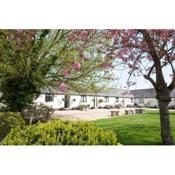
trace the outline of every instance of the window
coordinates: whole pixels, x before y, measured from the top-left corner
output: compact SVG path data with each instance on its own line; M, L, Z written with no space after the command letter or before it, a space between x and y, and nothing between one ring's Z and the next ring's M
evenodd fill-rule
M119 102L119 98L117 96L116 98L116 102L118 103Z
M109 102L109 97L105 97L105 102Z
M86 95L82 95L81 98L81 102L87 102L87 96Z
M133 103L133 98L131 98L131 103Z
M123 104L125 103L125 99L123 97L121 101Z
M139 103L144 103L144 99L143 98L139 98Z
M53 102L54 100L54 94L45 94L45 102Z

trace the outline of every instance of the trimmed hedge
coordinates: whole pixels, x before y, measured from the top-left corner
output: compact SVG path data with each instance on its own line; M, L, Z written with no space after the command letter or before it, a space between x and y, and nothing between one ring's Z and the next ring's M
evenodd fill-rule
M11 129L16 127L17 126L21 127L25 125L25 123L21 115L19 114L21 113L9 112L3 112L5 113L0 113L0 142L2 141L5 136L9 133Z
M19 127L12 129L10 133L6 136L2 143L4 145L116 145L117 143L117 138L115 133L109 131L105 131L101 128L97 128L94 124L90 122L74 121L53 120L46 123L38 123L33 125L27 126L26 127L22 129Z

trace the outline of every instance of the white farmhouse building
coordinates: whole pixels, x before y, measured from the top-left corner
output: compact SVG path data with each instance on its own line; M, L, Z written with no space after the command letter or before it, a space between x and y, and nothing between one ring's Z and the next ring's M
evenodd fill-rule
M158 102L156 98L156 93L154 89L155 88L152 88L148 89L144 89L132 90L131 92L134 96L134 103L140 106L154 107L158 107ZM171 99L172 97L170 104L169 102L169 106L175 106L175 88L171 93Z
M79 106L83 105L87 105L90 107L98 108L99 107L104 107L107 105L113 106L118 105L126 106L128 105L133 106L134 104L134 96L129 92L128 94L128 91L121 89L116 89L109 92L93 94L87 93L79 93L73 92L70 94L64 94L57 90L52 88L48 88L46 86L43 90L42 88L41 94L35 102L39 104L41 103L49 106L55 109L66 108L76 108Z
M49 87L50 88L46 87L41 90L41 94L34 102L47 105L55 109L67 108L70 109L76 108L82 105L86 105L90 107L97 108L108 106L108 105L113 106L120 105L124 107L137 105L140 106L154 107L158 107L158 102L157 102L155 90L153 88L149 89L143 89L133 90L129 91L124 89L114 89L109 92L101 92L96 94L84 93L78 93L74 92L67 94L65 94L61 92L56 89ZM171 94L172 99L169 105L169 106L173 106L175 109L175 89L174 89ZM0 103L0 108L4 106L4 104ZM0 93L1 97L2 93Z

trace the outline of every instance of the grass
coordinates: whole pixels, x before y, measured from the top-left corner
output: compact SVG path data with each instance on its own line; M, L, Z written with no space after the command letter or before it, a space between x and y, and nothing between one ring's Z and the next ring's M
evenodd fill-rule
M157 111L147 111L143 114L139 114L127 116L116 117L109 119L102 119L94 121L95 124L99 127L103 128L103 129L112 131L117 133L118 139L118 140L121 144L128 145L161 145L160 129L160 125L159 112ZM175 112L170 112L170 118L172 130L173 137L175 138L175 130L173 130L175 127Z

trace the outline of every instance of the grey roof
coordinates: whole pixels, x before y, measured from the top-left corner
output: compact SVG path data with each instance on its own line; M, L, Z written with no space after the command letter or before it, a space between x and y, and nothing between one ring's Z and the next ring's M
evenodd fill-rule
M131 90L131 91L135 98L156 98L156 93L154 88L149 88L151 89L145 89ZM174 98L175 98L175 88L171 93L171 97Z
M105 96L112 97L119 97L128 98L126 97L130 98L134 98L133 94L131 93L132 92L124 89L112 89L112 90L105 92L100 92L95 95L100 97L104 96L103 97ZM64 93L55 88L51 87L43 87L45 88L41 89L41 93L49 93L60 94L64 94ZM90 96L94 94L90 93L81 93L75 92L71 91L73 92L69 92L69 94L76 95L86 95Z
M125 97L134 98L133 93L132 95L131 91L123 89L117 89L107 92L102 92L97 94L97 96L105 96L116 97L120 97L127 98Z
M41 93L45 94L48 93L60 94L64 94L62 92L55 88L48 86L50 87L46 86L41 89Z
M156 94L154 88L149 88L151 89L145 89L131 90L131 91L135 98L155 98L156 96Z

